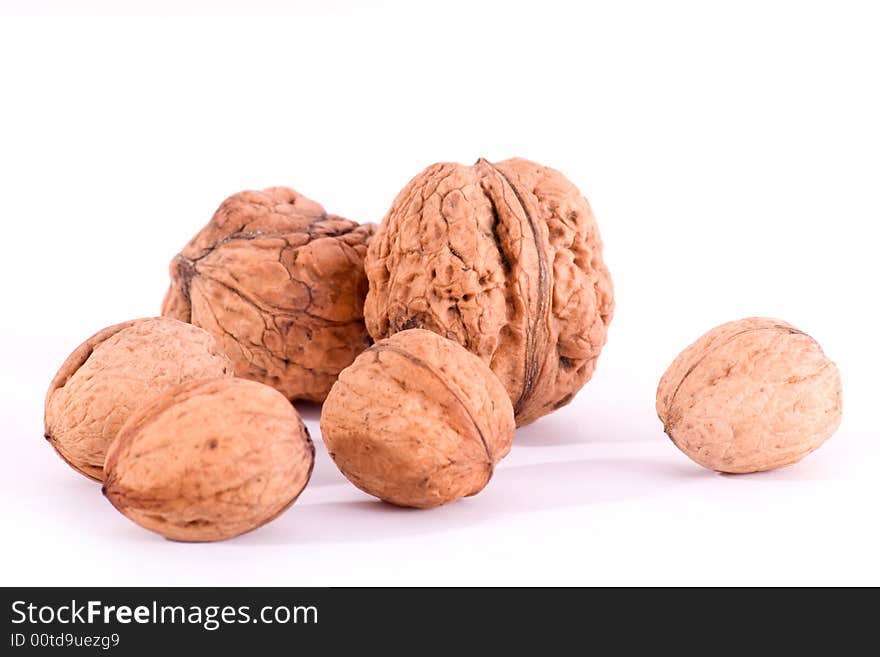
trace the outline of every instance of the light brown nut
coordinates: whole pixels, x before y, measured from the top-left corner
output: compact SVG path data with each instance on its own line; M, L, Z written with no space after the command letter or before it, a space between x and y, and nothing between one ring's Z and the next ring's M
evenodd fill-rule
M199 379L232 376L232 365L212 336L205 331L173 319L159 317L135 320L108 327L90 337L68 357L52 381L45 400L45 437L67 463L86 476L100 482L103 478L102 469L107 448L130 413L146 399L182 382Z
M817 448L834 433L840 423L842 404L840 375L836 365L828 359L814 339L783 321L769 318L748 318L717 326L688 347L673 362L661 379L657 392L657 412L669 437L686 455L704 467L727 473L745 473L768 470L795 463Z
M409 328L426 328L458 342L483 359L504 384L514 406L517 425L524 425L568 403L592 375L614 310L612 281L602 258L602 243L591 208L575 186L559 172L520 158L493 163L480 159L473 167L452 163L435 164L416 176L398 195L371 244L365 264L370 287L365 306L366 326L375 340Z
M232 538L269 522L293 504L310 479L315 453L306 428L288 399L272 388L246 379L230 378L191 382L166 391L133 413L108 451L105 467L106 477L103 493L118 510L141 526L175 541L211 541Z
M322 401L341 370L371 343L363 321L363 302L368 288L362 260L376 225L356 223L328 213L318 204L288 188L276 187L260 191L244 191L225 200L208 223L170 263L171 282L161 313L204 328L216 336L231 359L237 375L271 385L290 399Z
M457 344L427 330L406 330L373 345L342 372L324 404L321 419L322 434L331 456L341 471L356 486L371 495L400 506L428 508L480 492L490 480L495 465L509 452L515 427L512 406L501 383L483 362Z

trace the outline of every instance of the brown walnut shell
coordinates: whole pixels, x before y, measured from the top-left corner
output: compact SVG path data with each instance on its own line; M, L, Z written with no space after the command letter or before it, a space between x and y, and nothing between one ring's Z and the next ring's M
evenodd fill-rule
M615 307L611 278L602 258L602 243L591 208L575 186L559 172L524 159L510 159L494 164L482 159L472 166L450 163L435 164L416 176L398 195L371 244L365 264L370 287L365 306L367 329L376 340L409 328L427 328L457 342L482 358L505 385L514 407L517 425L524 425L568 403L592 375Z
M106 460L104 494L117 509L140 526L177 541L209 541L227 539L252 530L274 519L295 501L310 479L315 451L306 428L290 402L274 388L245 379L233 378L193 382L176 387L153 399L132 414L109 449Z
M841 420L842 399L840 373L813 338L783 321L769 318L749 318L723 324L711 330L688 347L675 359L661 379L657 392L657 412L669 437L686 455L704 467L727 473L745 473L768 470L795 463L817 448L835 432Z
M342 473L362 491L399 506L426 508L443 504L481 491L491 478L495 465L509 452L515 427L512 406L502 384L479 358L452 342L432 332L412 328L374 344L342 373L324 403L321 419L322 435L330 453Z
M106 328L89 338L68 357L52 381L45 400L45 436L63 459L79 473L101 482L106 450L131 412L146 399L180 383L199 379L232 376L232 365L213 337L206 331L173 319L160 317L134 320Z
M363 323L363 302L368 288L362 262L375 225L362 225L325 212L320 205L288 188L279 187L238 193L225 200L208 223L173 260L170 267L171 282L161 313L200 326L216 336L233 362L237 375L273 386L290 399L322 401L338 375L371 341Z

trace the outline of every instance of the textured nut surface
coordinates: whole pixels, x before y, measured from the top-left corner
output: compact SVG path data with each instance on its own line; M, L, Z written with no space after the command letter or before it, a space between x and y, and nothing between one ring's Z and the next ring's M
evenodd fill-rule
M373 345L342 372L324 404L321 419L322 434L330 454L344 475L363 491L399 506L434 507L481 491L488 482L495 466L509 451L515 427L512 406L502 384L479 358L452 342L430 331L414 329L398 333Z
M524 425L568 403L592 375L607 332L614 308L611 278L602 258L602 243L591 208L575 186L559 172L523 159L510 159L494 164L482 159L472 166L449 163L435 164L416 176L398 195L371 244L365 263L370 286L365 306L367 328L376 340L408 328L426 328L456 341L486 361L505 386L513 404L518 425Z
M834 433L840 423L842 404L840 375L836 365L828 359L814 339L783 321L769 318L748 318L717 326L688 347L673 362L661 379L657 392L657 412L669 437L691 459L708 468L727 473L745 473L767 470L795 463L819 446Z
M288 188L279 187L242 192L225 199L210 221L173 260L170 267L171 281L161 313L203 327L217 337L232 361L237 375L271 385L290 399L323 400L341 370L371 343L363 321L363 302L368 287L362 264L375 224L360 224L326 213L320 205Z
M294 502L307 483L313 467L314 448L303 423L289 401L275 389L246 379L229 378L191 382L174 388L153 399L132 414L109 449L105 466L106 478L103 492L115 507L137 524L171 539L185 541L210 541L234 537L271 521Z
M199 328L168 318L149 318L135 320L108 327L90 337L68 357L52 381L45 402L45 436L63 459L80 473L99 481L103 478L102 469L107 448L131 412L147 398L180 383L197 379L232 376L232 365L212 336Z

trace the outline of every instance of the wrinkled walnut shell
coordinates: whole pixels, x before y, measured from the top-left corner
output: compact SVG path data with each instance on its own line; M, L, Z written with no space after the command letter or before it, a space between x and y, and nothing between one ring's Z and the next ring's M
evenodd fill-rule
M568 403L592 375L607 332L614 308L611 277L602 259L602 244L591 207L575 186L559 172L523 159L510 159L494 164L482 159L472 166L449 163L434 164L416 177L399 193L371 244L365 264L370 287L365 306L367 329L376 340L409 328L427 328L457 342L482 358L505 385L514 407L517 425L524 425Z
M512 407L504 387L481 360L455 343L426 330L406 330L373 345L344 370L325 401L321 418L322 435L332 458L346 477L360 489L383 500L401 506L427 508L480 492L489 481L495 465L509 452L515 427Z
M306 428L289 401L273 388L245 379L231 378L187 383L165 392L136 411L124 425L106 455L104 494L119 511L141 526L176 541L210 541L230 538L255 529L275 518L295 501L310 479L315 453Z
M121 323L102 330L89 338L68 357L52 381L45 400L45 436L63 459L79 473L101 482L106 450L131 412L147 398L183 382L199 379L232 376L232 365L212 336L199 328L168 318L147 318Z
M216 336L232 361L237 375L273 386L290 399L323 400L341 370L371 343L363 321L363 302L368 287L362 263L374 224L360 224L326 213L320 205L288 188L279 187L238 193L225 200L208 223L173 260L170 267L171 282L161 313L202 327Z
M814 339L781 320L764 318L749 318L720 325L704 335L680 354L662 377L657 390L657 412L667 434L686 455L704 467L727 473L745 473L768 470L795 463L817 448L834 433L840 423L842 403L840 375L836 365L828 359Z

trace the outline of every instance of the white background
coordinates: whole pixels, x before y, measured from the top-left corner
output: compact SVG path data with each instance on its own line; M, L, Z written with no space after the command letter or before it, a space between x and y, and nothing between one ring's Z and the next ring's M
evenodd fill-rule
M2 441L0 576L1 584L302 585L397 584L880 584L878 385L878 222L880 218L880 23L869 2L560 3L292 3L284 17L0 18L0 211L3 221L0 398ZM587 195L599 220L619 305L596 376L569 407L519 432L512 452L482 495L424 513L387 506L357 491L336 471L319 439L314 479L297 504L271 525L229 542L195 545L168 542L128 522L101 497L98 486L71 471L42 439L42 397L57 367L82 339L108 324L157 313L167 282L167 263L227 195L241 189L287 184L356 220L380 220L399 189L426 165L443 160L501 159L518 154L562 170ZM668 442L653 409L658 377L682 348L717 323L750 315L779 316L815 336L843 371L845 408L843 426L825 446L796 466L764 475L724 476L700 469ZM6 11L52 9L53 2L3 2ZM151 11L199 9L199 3L153 2ZM316 439L319 407L299 406Z

